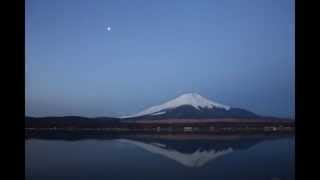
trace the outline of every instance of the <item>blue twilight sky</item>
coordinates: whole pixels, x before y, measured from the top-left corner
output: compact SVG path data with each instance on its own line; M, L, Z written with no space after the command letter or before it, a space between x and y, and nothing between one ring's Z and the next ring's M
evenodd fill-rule
M72 115L93 116L119 116L134 113L152 105L160 104L183 93L195 92L214 101L231 106L244 108L263 115L286 117L295 117L294 67L294 1L290 0L124 0L26 0L26 28L25 32L26 44L26 114L30 116ZM107 31L107 26L111 26L111 31Z

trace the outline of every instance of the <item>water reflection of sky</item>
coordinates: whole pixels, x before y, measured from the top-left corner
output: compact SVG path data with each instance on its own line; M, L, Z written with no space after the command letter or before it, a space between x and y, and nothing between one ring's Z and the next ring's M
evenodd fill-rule
M202 179L271 179L278 176L281 179L294 179L294 138L286 137L288 138L271 138L267 139L261 138L256 138L220 140L162 140L142 138L103 140L81 140L75 141L53 140L44 140L34 139L26 141L26 176L36 180L51 177L59 177L60 180L64 177L85 177L97 179L103 178L118 179L138 178L167 179L193 179L197 177L202 177Z

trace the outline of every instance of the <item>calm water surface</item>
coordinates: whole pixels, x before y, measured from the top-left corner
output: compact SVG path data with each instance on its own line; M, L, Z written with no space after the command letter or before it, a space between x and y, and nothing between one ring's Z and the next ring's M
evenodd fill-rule
M105 180L110 179L114 180L135 179L160 179L173 180L175 179L192 180L196 179L203 180L292 180L295 178L294 173L294 136L276 137L253 136L203 137L194 137L176 136L160 137L138 136L132 137L128 136L126 137L99 139L68 140L58 139L30 139L26 140L26 179L31 180L74 180L90 179Z

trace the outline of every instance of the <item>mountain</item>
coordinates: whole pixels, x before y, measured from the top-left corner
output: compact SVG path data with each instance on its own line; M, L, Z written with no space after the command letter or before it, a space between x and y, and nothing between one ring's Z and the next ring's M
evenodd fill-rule
M157 123L168 124L174 124L178 126L177 123L196 123L200 122L207 123L216 123L221 122L237 124L242 123L242 126L248 125L253 122L258 122L260 127L262 121L270 125L276 122L281 123L292 122L292 119L261 116L247 110L233 107L212 101L196 93L188 93L179 96L176 98L160 105L153 106L145 110L135 114L118 118L114 117L98 117L92 118L76 116L48 117L26 117L26 127L29 128L118 128L120 127L125 128L142 129L147 128L151 129L159 126L154 127ZM151 122L155 125L150 125ZM137 122L134 124L131 122Z
M196 93L188 93L179 96L176 98L160 105L153 106L142 111L136 114L120 117L122 119L150 119L154 120L167 119L196 119L229 118L257 118L262 117L254 113L244 109L236 108L212 101Z

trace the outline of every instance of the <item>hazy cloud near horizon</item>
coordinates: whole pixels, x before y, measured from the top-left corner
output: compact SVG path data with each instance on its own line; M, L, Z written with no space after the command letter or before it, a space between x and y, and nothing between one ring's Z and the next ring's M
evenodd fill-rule
M225 1L203 0L196 1L174 0L110 0L106 1L90 0L56 0L27 0L26 5L26 30L25 34L26 64L26 114L30 116L73 115L90 116L119 116L134 113L150 106L162 103L184 93L195 92L214 101L231 106L244 108L263 115L286 117L294 117L295 96L294 20L294 1L288 0L235 0ZM107 26L113 30L107 31Z

